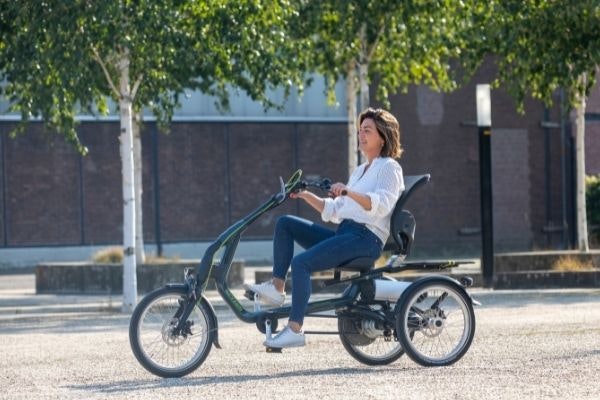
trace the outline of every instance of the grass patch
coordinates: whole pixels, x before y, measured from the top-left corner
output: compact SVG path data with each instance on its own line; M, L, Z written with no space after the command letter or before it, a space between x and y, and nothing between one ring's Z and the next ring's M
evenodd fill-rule
M122 247L117 246L102 249L93 254L92 259L93 262L101 264L111 263L122 264L124 256ZM145 259L145 264L167 264L172 262L176 262L180 261L180 256L174 256L173 257L167 256L158 256L151 254L153 255L147 255Z
M158 256L151 254L153 255L147 255L145 261L146 264L166 264L172 262L176 262L180 261L180 257L178 256Z
M594 270L593 262L589 259L585 260L581 258L577 257L569 256L562 256L552 264L552 270L557 271L571 272L576 271L587 271Z
M92 259L95 263L123 263L123 251L122 247L114 246L116 247L110 247L100 250L93 254Z

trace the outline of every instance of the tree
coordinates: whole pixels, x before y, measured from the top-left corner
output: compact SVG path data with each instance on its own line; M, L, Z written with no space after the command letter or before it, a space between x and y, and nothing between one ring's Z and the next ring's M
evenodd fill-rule
M361 110L370 105L369 84L377 81L377 98L387 105L389 94L401 90L406 91L410 84L425 84L435 90L452 90L456 85L450 66L460 55L467 42L459 33L472 23L470 13L476 1L412 0L352 0L348 1L334 0L319 1L303 0L300 9L300 17L294 27L296 34L312 38L314 48L311 67L328 78L330 96L338 79L342 78L346 80L347 109L348 113L349 173L355 168L358 162L356 136L356 95L359 94Z
M477 38L477 43L472 45L465 59L470 70L476 67L486 55L493 55L498 65L498 75L494 85L504 85L517 100L519 110L523 113L523 101L526 95L530 95L551 105L553 94L560 89L564 90L569 105L576 108L577 209L578 249L585 251L589 250L587 227L585 197L584 118L586 98L595 81L596 68L600 63L600 3L596 0L503 0L492 1L478 9L476 31L468 32L469 36Z
M184 89L199 90L218 97L223 108L228 106L228 87L242 88L253 100L262 100L266 107L275 105L266 96L267 88L284 87L286 95L293 84L301 88L302 65L290 56L300 52L294 47L301 42L287 40L286 25L295 12L287 0L163 0L118 0L99 2L80 0L13 1L0 0L0 78L7 82L3 91L10 101L13 109L21 112L23 125L33 117L41 117L50 128L62 134L84 154L87 150L80 142L75 129L75 114L81 111L107 113L107 96L117 101L120 117L120 137L123 179L124 311L130 311L137 302L135 247L135 206L133 154L132 114L148 106L162 123L169 121Z

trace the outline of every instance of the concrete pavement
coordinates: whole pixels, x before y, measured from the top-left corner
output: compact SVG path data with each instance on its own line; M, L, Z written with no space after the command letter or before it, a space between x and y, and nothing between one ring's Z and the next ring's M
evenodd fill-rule
M241 322L229 311L217 306L221 350L213 349L204 363L190 375L179 379L162 379L150 374L139 365L131 353L128 340L129 315L118 312L121 299L98 296L40 296L33 293L33 276L0 275L0 399L150 399L165 400L178 398L228 399L233 398L256 399L401 399L599 399L600 391L597 375L600 363L600 289L501 291L475 289L471 291L484 305L476 309L477 327L473 343L465 357L451 366L439 368L423 368L404 356L389 366L373 367L361 364L347 354L336 335L309 335L306 348L285 350L282 354L266 354L262 343L263 337L254 326ZM307 329L324 330L335 329L335 320L307 319ZM209 294L216 305L222 303Z

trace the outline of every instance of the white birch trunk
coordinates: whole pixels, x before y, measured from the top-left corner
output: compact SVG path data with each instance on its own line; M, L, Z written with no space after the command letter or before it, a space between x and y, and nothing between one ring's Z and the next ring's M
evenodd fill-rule
M132 102L129 73L129 53L125 50L121 55L119 62L120 80L119 85L120 97L119 101L121 133L119 139L122 164L123 196L123 248L124 252L123 265L123 299L122 312L132 312L137 302L137 288L135 246L135 198L134 175L133 144L132 117Z
M368 81L368 63L361 63L359 66L360 95L360 112L364 111L364 110L370 106L369 82Z
M355 85L356 76L355 61L351 61L348 65L346 85L347 108L348 126L348 130L347 134L348 140L348 177L350 176L358 164L357 150L358 152L356 117L357 117L356 102L356 83Z
M369 107L370 99L369 88L368 75L369 55L366 31L366 24L362 24L360 35L361 45L361 53L359 59L359 67L360 99L359 108L361 112Z
M135 196L135 220L136 224L135 233L135 251L136 263L137 265L145 263L145 255L143 233L143 223L142 196L143 192L142 175L143 168L142 165L142 148L140 126L142 119L141 113L136 113L133 123L133 148L134 170Z
M359 65L359 83L360 91L359 112L362 112L369 107L369 101L370 103L369 95L368 72L368 63L363 61ZM357 151L357 163L361 164L365 161L362 153Z
M576 136L575 140L576 150L576 201L577 219L578 241L578 247L580 251L589 251L588 233L587 224L585 188L585 178L586 174L585 167L585 119L586 99L584 93L580 97L580 101L576 111ZM584 73L582 79L585 87L586 77Z

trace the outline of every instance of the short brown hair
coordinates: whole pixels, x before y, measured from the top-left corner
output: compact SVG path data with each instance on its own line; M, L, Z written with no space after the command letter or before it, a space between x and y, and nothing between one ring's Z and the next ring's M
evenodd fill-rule
M400 158L403 151L400 140L400 127L396 118L389 112L383 109L366 108L359 116L359 127L365 119L371 119L374 121L377 131L384 141L384 145L381 151L381 156L384 157Z

